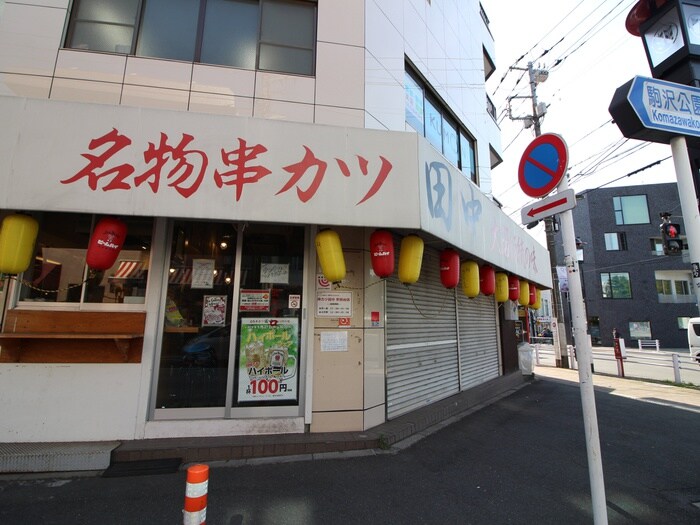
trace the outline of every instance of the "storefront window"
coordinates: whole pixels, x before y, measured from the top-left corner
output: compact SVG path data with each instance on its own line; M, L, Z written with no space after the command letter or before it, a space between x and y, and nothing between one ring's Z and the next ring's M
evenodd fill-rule
M233 278L236 244L236 232L232 224L178 221L174 225L164 311L164 322L156 403L158 408L224 407L226 398L226 382L230 349Z
M234 224L177 221L173 226L168 284L163 306L164 316L156 399L156 409L225 407L230 392L230 407L298 405L301 323L305 236L303 227L253 224L238 227ZM236 296L234 291L237 281L241 285ZM240 265L235 263L240 254Z
M33 264L21 277L19 301L55 303L130 304L145 304L153 222L151 218L129 217L119 217L127 226L127 237L112 268L102 271L95 271L86 267L85 259L90 238L95 224L100 217L96 215L46 212L32 214L40 222Z

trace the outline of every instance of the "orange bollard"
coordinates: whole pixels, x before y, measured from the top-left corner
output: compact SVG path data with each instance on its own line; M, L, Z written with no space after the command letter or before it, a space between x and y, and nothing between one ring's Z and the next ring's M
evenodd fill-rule
M184 525L205 525L206 520L209 468L207 465L199 464L191 466L187 470L187 475L186 490L183 517L183 521Z

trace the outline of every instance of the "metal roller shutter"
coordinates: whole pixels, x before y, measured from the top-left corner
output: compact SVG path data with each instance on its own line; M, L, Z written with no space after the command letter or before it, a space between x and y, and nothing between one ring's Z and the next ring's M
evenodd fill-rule
M441 284L439 272L439 256L436 251L425 248L420 279L416 284L405 285L394 279L388 280L387 293L387 321L386 325L387 341L386 357L387 363L387 418L391 419L459 392L459 373L457 347L457 331L455 291L446 289Z
M470 299L462 294L458 294L458 303L461 379L461 389L466 390L491 379L499 376L499 354L497 334L497 315L495 297L480 295L476 298Z

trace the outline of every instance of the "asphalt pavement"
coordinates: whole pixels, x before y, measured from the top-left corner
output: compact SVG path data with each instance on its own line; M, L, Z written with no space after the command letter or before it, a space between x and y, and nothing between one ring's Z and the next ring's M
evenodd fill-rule
M280 524L592 524L590 492L580 394L576 371L538 366L535 372L536 380L525 384L511 395L419 438L396 443L391 449L328 454L312 460L291 457L211 464L208 495L207 525ZM595 375L597 416L599 423L609 522L613 524L700 524L700 391L666 385ZM109 478L71 474L47 477L29 475L0 477L0 523L4 525L27 524L181 524L186 474L182 470L172 474Z

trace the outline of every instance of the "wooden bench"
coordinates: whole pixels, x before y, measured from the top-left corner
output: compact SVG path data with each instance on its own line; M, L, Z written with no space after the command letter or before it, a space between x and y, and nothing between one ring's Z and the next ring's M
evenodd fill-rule
M56 362L89 363L140 362L145 324L145 312L97 312L11 309L7 311L4 326L4 331L0 332L0 362Z

